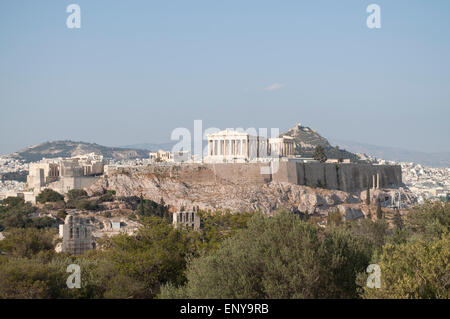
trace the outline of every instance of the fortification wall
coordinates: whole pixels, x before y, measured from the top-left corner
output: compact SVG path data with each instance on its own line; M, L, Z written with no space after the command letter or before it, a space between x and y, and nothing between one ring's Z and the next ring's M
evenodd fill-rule
M118 168L110 170L108 174L120 173L127 174L137 173L147 175L151 178L173 178L188 183L193 183L202 185L221 184L245 184L262 185L274 181L314 187L322 187L350 192L365 189L368 185L372 188L372 175L380 174L380 187L399 186L402 182L400 166L357 164L311 163L287 162L280 161L278 165L278 170L275 170L277 164L272 165L272 174L262 174L261 168L269 168L269 163L241 163L199 164L157 165L150 165L145 167L131 168Z
M78 177L61 177L56 181L35 190L41 191L42 189L47 188L53 189L53 190L62 194L66 194L69 190L76 189L82 189L87 188L93 185L100 177L88 176L80 176Z

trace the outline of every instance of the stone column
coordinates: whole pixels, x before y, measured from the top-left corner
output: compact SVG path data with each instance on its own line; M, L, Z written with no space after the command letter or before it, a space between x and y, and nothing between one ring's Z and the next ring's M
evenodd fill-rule
M249 157L249 141L248 137L245 141L245 155L248 160Z
M381 174L377 173L377 189L381 188L380 187L380 175Z
M225 142L225 151L224 153L226 157L229 155L230 144L229 143L229 139L226 139Z
M222 154L223 152L223 157L227 156L226 155L226 148L227 150L226 142L227 142L225 138L223 140L223 150Z
M372 175L372 189L375 189L376 188L375 175Z

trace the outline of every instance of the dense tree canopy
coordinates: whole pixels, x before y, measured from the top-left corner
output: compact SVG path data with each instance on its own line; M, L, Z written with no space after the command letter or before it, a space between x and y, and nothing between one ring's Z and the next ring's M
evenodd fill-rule
M0 206L0 232L6 229L15 228L19 228L34 227L39 228L50 227L53 223L53 219L46 217L30 217L35 213L37 208L32 206L30 203L25 203L23 198L15 197L9 197L4 200Z
M55 191L51 189L44 189L37 197L37 201L40 203L55 202L62 201L64 200L64 196Z
M197 211L203 220L200 232L173 227L167 217L159 212L167 208L163 201L158 204L136 198L123 198L130 201L143 226L133 235L120 235L99 240L100 250L94 250L77 257L53 251L58 240L56 229L45 226L44 219L30 217L37 209L19 198L6 198L0 207L0 221L5 239L0 241L0 298L213 298L449 298L450 226L450 203L434 202L415 207L407 214L397 215L395 225L390 226L387 219L377 220L363 219L345 222L332 213L326 228L319 227L313 218L305 218L286 212L279 212L273 217L250 213L209 212ZM71 263L81 266L82 280L81 289L68 289L66 285L67 274L66 269ZM379 264L381 271L381 288L368 288L366 268L370 264ZM74 200L90 200L81 194L74 194ZM138 214L142 202L145 214Z
M250 220L248 228L237 232L233 237L226 239L221 247L211 254L195 259L190 263L187 273L187 285L176 290L173 286L166 286L160 297L181 296L192 298L343 298L357 297L356 275L365 269L371 257L370 244L364 239L351 236L342 229L335 228L328 231L322 231L319 227L290 214L283 212L272 218L257 216Z
M371 289L365 286L363 297L368 298L433 298L450 299L450 234L446 233L441 238L434 241L426 241L422 239L401 244L395 245L389 243L384 246L381 255L376 261L381 269L381 289Z

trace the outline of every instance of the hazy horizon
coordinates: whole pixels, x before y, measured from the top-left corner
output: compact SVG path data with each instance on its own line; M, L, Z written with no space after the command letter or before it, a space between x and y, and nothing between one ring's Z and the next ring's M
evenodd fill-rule
M314 129L323 137L431 153L449 151L450 124L450 1L348 1L341 3L334 1L229 1L225 3L210 1L133 1L112 3L108 1L28 1L1 1L0 9L0 154L6 154L50 140L75 140L115 147L136 144L169 142L171 131L177 127L193 128L193 120L203 119L203 128L256 127L279 127L281 133L299 122ZM381 6L382 29L368 29L366 8L372 2ZM68 29L66 8L71 2L81 6L81 29Z

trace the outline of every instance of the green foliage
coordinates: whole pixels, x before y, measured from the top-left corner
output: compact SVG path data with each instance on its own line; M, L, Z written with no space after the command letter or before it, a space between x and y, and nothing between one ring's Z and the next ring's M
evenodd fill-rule
M224 239L232 236L240 229L246 228L248 221L256 214L247 212L239 213L234 213L217 211L213 213L209 213L202 211L198 211L197 213L201 219L201 227L198 240L199 240L199 250L204 252L217 249Z
M408 214L406 219L405 226L406 229L410 234L425 240L431 240L435 238L439 238L443 233L450 232L450 202L445 202L436 201L434 202L428 202L423 205L412 208Z
M55 241L56 229L43 229L27 228L25 229L11 229L4 232L5 237L6 238L0 241L0 250L10 255L18 257L25 257L29 258L43 251L53 251L55 246Z
M15 229L8 226L4 231L5 239L0 242L0 282L0 298L155 298L266 298L449 298L450 224L448 203L434 202L415 207L407 215L403 228L397 227L390 230L385 220L360 219L343 223L334 221L334 211L329 215L328 226L324 229L316 225L313 220L281 211L269 218L261 214L220 212L210 213L199 211L203 227L197 232L173 228L167 219L148 213L152 217L139 216L143 225L134 236L122 235L101 239L98 243L101 249L90 251L82 256L75 257L54 253L56 229L37 229L37 220L28 216L36 210L22 199L8 198L0 207L0 223L21 220L23 229ZM365 288L366 267L373 262L381 266L382 289ZM72 263L81 266L82 289L68 289L66 267ZM139 212L139 204L144 202L144 214L159 207L166 207L163 201L159 204L136 197L119 198ZM80 197L76 201L90 199Z
M2 205L9 207L9 208L14 207L22 207L25 203L24 199L20 197L8 197L2 201Z
M170 221L169 211L163 200L160 204L159 204L151 200L144 199L141 194L141 196L139 202L138 210L136 212L139 216L144 217L156 216L159 217L164 218L168 221Z
M385 244L388 234L388 229L389 227L387 222L383 220L379 220L373 221L369 219L359 219L346 223L345 227L352 235L356 237L363 238L369 241L374 249L380 249Z
M321 188L326 188L327 186L325 181L319 180L318 181L316 185L316 187Z
M319 162L323 163L327 161L327 157L325 153L324 149L322 146L318 145L319 146L316 146L313 153L313 157L314 159L319 161Z
M158 294L161 284L171 282L176 285L184 284L185 279L184 272L186 265L186 258L194 253L192 249L193 246L187 232L174 228L163 219L155 217L144 218L144 226L139 229L136 236L121 235L112 237L111 239L103 244L110 248L104 254L105 261L110 264L114 271L123 276L129 276L133 281L141 283L141 288L133 293L133 297L153 298Z
M51 189L45 189L37 196L37 200L40 204L41 203L64 201L64 196L55 191Z
M11 258L0 264L0 299L9 298L29 299L46 298L44 299L61 297L61 290L68 275L60 272L37 260L21 258L15 259Z
M343 224L342 216L340 215L338 211L330 211L327 216L327 225L330 226L339 226Z
M105 194L100 197L100 201L105 202L109 202L114 201L114 198L116 194L116 191L114 190L107 190Z
M97 200L93 199L79 199L77 200L69 200L67 203L66 207L69 208L81 210L96 211L100 209L99 203Z
M377 262L381 269L381 288L377 289L363 288L363 297L366 298L433 298L450 299L450 235L447 233L440 239L433 241L428 241L420 240L397 245L387 244L383 247L383 251Z
M14 197L9 197L4 200L2 205L0 207L0 231L11 228L15 228L38 227L36 228L48 227L53 224L54 221L50 218L46 217L42 218L30 218L30 215L36 212L36 207L34 207L29 203L25 203L22 198Z
M71 189L73 190L69 190L67 196L68 196L68 200L71 201L79 200L79 199L87 197L88 195L86 191L81 189Z
M57 213L57 217L63 221L64 221L66 216L67 216L67 214L65 210L59 210Z
M31 218L32 222L31 226L35 228L40 229L52 227L55 223L55 219L47 216L43 217Z
M351 236L342 229L333 228L329 231L323 231L317 226L303 221L297 216L286 213L279 213L273 219L257 215L249 221L247 229L240 230L232 237L225 240L218 250L212 253L193 260L188 267L186 286L175 290L170 286L165 286L160 297L216 298L347 298L356 297L355 275L365 268L370 258L370 247L362 240Z
M403 228L403 222L402 217L399 210L397 208L394 213L394 216L393 221L396 228L401 229Z

